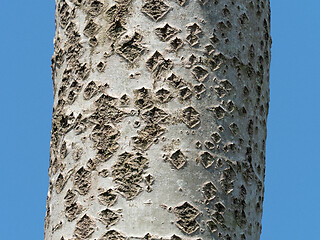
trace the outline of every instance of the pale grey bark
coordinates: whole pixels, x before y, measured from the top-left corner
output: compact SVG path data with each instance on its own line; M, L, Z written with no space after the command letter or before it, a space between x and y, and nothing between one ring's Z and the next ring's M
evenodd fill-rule
M266 123L269 99L270 27L269 0L116 0L56 0L56 23L55 50L52 63L54 87L54 105L49 175L50 181L45 228L45 239L204 239L240 239L255 240L260 238L264 186Z

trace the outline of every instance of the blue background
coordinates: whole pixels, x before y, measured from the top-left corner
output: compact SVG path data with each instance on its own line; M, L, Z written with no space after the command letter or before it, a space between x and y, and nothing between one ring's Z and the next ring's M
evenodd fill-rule
M320 0L272 0L272 35L273 39L271 73L271 99L268 123L266 189L265 193L262 240L303 240L308 239L315 240L320 238L320 193L319 189L320 155L319 139L320 69ZM24 1L20 0L1 0L0 11L0 76L1 82L0 93L0 135L1 164L0 185L0 239L12 240L21 239L28 240L43 239L45 208L48 183L49 144L50 138L52 106L53 102L50 62L53 51L54 23L54 0L47 1L41 0Z

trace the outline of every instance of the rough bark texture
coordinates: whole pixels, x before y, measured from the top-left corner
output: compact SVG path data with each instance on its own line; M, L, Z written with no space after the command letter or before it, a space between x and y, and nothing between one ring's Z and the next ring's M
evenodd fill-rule
M45 226L45 239L65 240L72 239L195 239L258 240L260 235L264 187L266 122L269 98L270 26L269 0L84 0L56 0L56 24L55 51L52 59L54 94L54 102L49 175L50 179Z

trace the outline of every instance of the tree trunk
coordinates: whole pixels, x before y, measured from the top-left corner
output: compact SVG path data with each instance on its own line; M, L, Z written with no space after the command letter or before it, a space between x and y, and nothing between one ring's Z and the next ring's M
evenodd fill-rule
M52 60L54 95L54 102L49 175L50 179L45 226L45 239L67 240L72 239L211 239L258 240L260 235L264 187L266 124L269 97L270 29L270 8L267 0L56 0L56 21L55 50Z

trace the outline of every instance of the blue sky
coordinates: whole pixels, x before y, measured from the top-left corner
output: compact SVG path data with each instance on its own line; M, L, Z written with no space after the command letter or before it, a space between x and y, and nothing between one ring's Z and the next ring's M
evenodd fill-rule
M268 122L266 186L264 205L263 226L261 240L292 240L319 239L320 233L320 193L319 189L320 155L319 139L320 107L320 60L320 0L272 0L272 35L273 39L271 73L271 98ZM20 0L1 0L0 15L0 67L1 90L0 99L1 118L0 131L1 166L0 183L0 239L12 240L21 239L28 240L43 239L43 230L48 179L49 147L52 109L52 87L50 61L53 51L54 23L54 0L47 1L41 0L24 1Z

